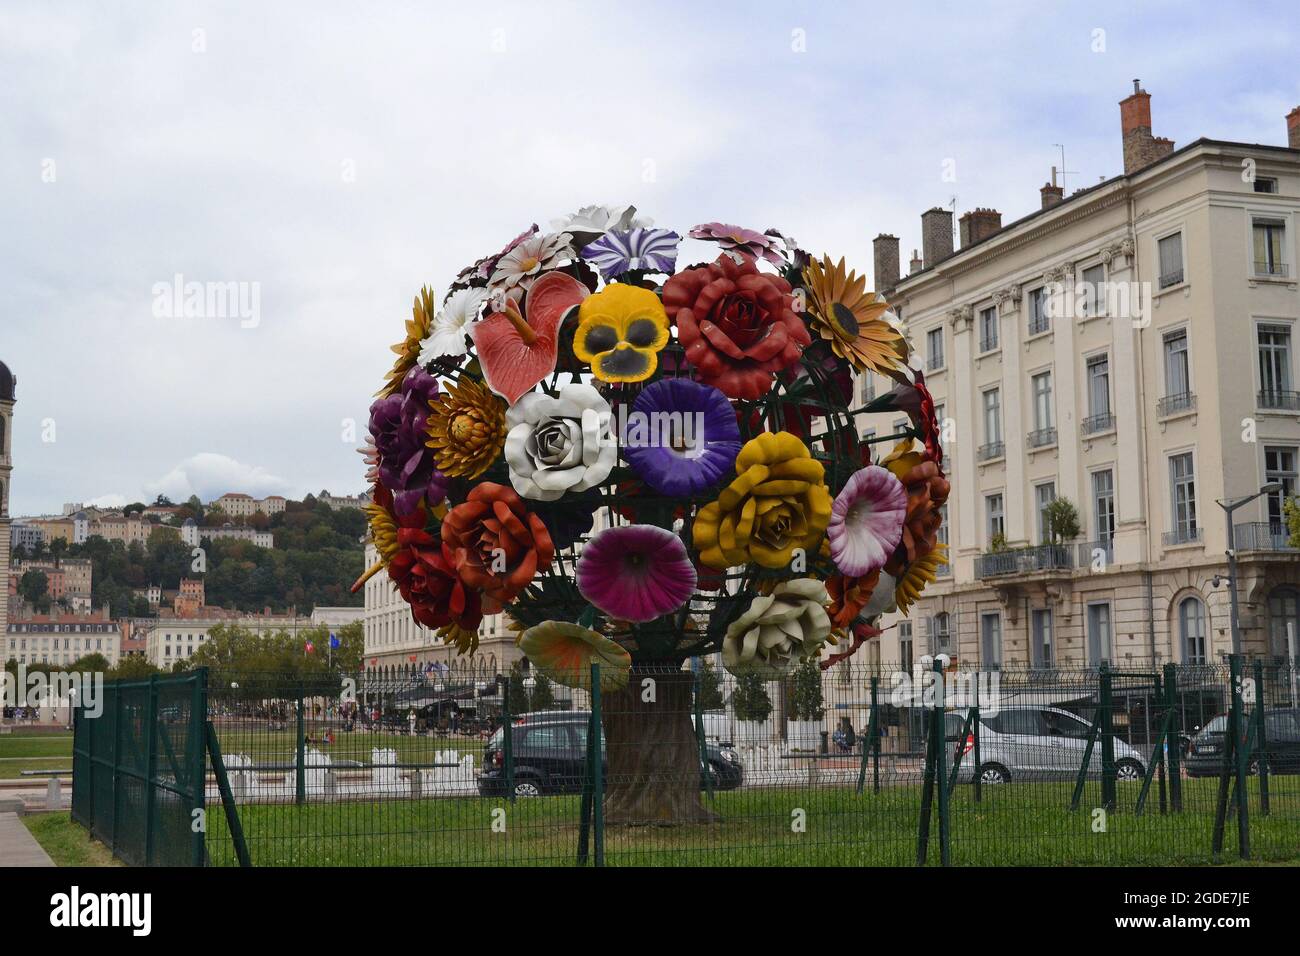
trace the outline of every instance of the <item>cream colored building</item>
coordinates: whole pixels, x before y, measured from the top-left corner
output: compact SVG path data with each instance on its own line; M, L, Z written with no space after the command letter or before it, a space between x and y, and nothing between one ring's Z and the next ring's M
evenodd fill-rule
M275 495L260 499L255 499L244 493L226 493L211 503L210 507L219 508L226 514L233 517L250 517L255 514L260 513L270 516L285 511L287 501L284 497Z
M132 623L134 637L145 639L145 655L150 662L163 669L170 669L173 664L188 658L208 640L212 629L221 624L247 629L261 637L283 632L294 635L320 626L309 617L296 615L256 614L230 616L214 614L202 617L167 617L134 619Z
M981 665L1214 662L1232 649L1223 500L1249 496L1271 481L1285 486L1234 513L1242 649L1254 654L1295 655L1300 622L1300 550L1290 546L1280 517L1283 496L1296 494L1300 457L1300 297L1296 273L1300 204L1300 109L1288 116L1290 147L1198 140L1180 148L1151 135L1149 97L1139 89L1121 104L1127 172L1069 196L1050 183L1041 190L1041 209L1004 227L991 209L963 215L961 249L953 251L951 214L935 209L923 215L924 260L897 281L897 239L877 238L877 284L901 313L945 425L945 465L953 486L945 523L953 564L905 619L888 615L879 653L887 663L938 650ZM1047 546L1042 507L1057 496L1076 504L1083 533L1072 542ZM904 416L864 416L859 430L888 435ZM881 386L863 377L859 398Z
M5 635L4 658L18 663L33 664L69 665L89 654L100 654L114 667L120 659L122 631L120 623L111 620L106 610L90 615L52 613L48 615L35 615L8 623Z

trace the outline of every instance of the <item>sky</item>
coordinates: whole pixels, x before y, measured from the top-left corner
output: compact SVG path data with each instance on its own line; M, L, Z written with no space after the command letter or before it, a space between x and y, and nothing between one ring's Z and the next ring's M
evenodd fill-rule
M459 269L519 234L590 203L634 203L642 214L681 233L710 220L781 230L814 253L831 252L870 274L872 237L883 232L900 236L904 263L919 242L919 213L933 205L1000 209L1005 223L1032 211L1064 143L1067 192L1122 171L1118 104L1138 77L1152 97L1154 133L1182 144L1202 136L1285 145L1284 115L1300 102L1300 6L1278 3L897 4L760 2L523 3L3 2L0 21L0 357L17 375L11 514L53 513L66 502L115 504L168 497L361 492L366 413L422 284L441 294ZM201 317L169 309L175 277L243 295ZM706 250L683 246L682 264L704 259Z

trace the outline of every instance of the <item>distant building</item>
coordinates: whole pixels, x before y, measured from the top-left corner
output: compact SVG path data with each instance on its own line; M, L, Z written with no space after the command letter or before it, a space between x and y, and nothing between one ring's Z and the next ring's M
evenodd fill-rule
M369 494L361 494L354 496L339 496L326 494L317 497L317 501L325 504L332 509L357 508L363 508L372 501Z
M15 520L10 527L11 548L16 549L21 547L29 553L43 545L45 540L44 532L40 526L20 520Z
M319 626L308 617L295 614L272 614L268 610L258 615L218 608L202 608L198 614L190 617L174 617L168 611L156 619L143 618L133 620L132 627L138 637L142 631L145 644L145 655L150 662L163 669L170 669L175 663L188 659L209 639L212 629L222 624L244 628L260 636L268 636L282 631L294 635Z
M69 665L89 654L101 654L113 667L121 658L122 627L113 621L106 608L94 614L70 614L55 612L45 615L31 615L9 622L5 634L4 657L22 664Z
M269 516L284 512L287 502L285 498L277 495L269 496L260 500L243 493L227 493L209 504L209 508L218 508L224 513L233 517L251 517L258 512Z
M202 527L191 518L187 518L181 528L180 534L183 541L192 547L197 547L202 540L234 539L251 541L256 546L270 549L274 547L274 535L270 532L259 531L254 528L227 523L219 528Z

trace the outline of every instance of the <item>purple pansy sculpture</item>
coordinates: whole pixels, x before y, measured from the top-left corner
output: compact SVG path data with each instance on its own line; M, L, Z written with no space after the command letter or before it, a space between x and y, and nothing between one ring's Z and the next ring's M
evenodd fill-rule
M778 241L772 237L761 232L734 225L717 222L698 224L689 231L690 238L716 242L725 250L739 253L751 259L762 258L775 265L780 266L784 264L783 256L777 247Z
M902 536L907 507L907 492L903 485L888 469L872 465L855 472L834 500L827 531L832 558L842 574L854 577L867 575L883 567L892 555Z
M600 532L586 544L576 564L577 585L582 596L600 611L614 619L639 623L647 622L678 609L692 597L696 587L697 573L681 540L669 530L651 525L636 524L609 528Z
M733 467L742 444L734 410L726 397L715 387L683 378L663 378L645 387L636 399L619 435L622 454L647 485L658 493L673 497L686 497L699 494L716 485Z
M630 271L643 271L672 274L675 268L678 244L681 237L675 232L665 229L636 228L629 231L610 231L584 247L581 256L596 267L602 276L608 280Z
M392 491L395 511L399 517L409 515L419 507L422 499L432 508L446 497L448 478L434 467L432 451L426 447L429 402L438 392L438 379L417 365L406 375L398 392L373 402L370 411L369 429L378 457L378 473L384 486Z

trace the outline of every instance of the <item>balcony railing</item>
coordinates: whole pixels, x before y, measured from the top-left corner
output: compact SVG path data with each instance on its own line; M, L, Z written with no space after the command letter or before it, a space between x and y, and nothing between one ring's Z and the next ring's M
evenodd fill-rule
M1168 273L1161 274L1159 278L1159 284L1161 289L1167 288L1183 282L1184 278L1184 271L1179 269Z
M1162 545L1167 547L1195 543L1202 541L1202 530L1198 527L1186 527L1162 533Z
M1255 261L1255 275L1266 276L1287 277L1289 273L1288 265L1284 263L1261 261Z
M1237 551L1300 551L1300 549L1290 543L1290 534L1288 528L1280 522L1252 522L1234 526L1234 541Z
M1091 568L1100 551L1106 566L1110 566L1114 560L1113 539L1081 542L1076 545L1076 566L1080 568Z
M980 353L988 353L998 348L998 340L995 335L994 337L982 337L980 341Z
M977 452L977 456L980 461L989 461L1004 457L1005 453L1005 446L1003 441L995 441L979 446Z
M1035 429L1027 434L1027 443L1030 448L1039 448L1051 445L1056 444L1057 440L1057 430L1053 427Z
M1082 434L1086 436L1115 430L1116 421L1115 416L1108 412L1087 417L1081 423Z
M1259 391L1257 395L1257 404L1259 408L1271 409L1300 410L1300 392L1288 390L1268 388Z
M1045 313L1030 317L1028 329L1028 334L1031 336L1047 332L1050 328L1050 320Z
M1042 545L1034 547L1019 548L1006 551L987 553L976 557L974 576L978 579L1008 575L1033 573L1042 571L1069 570L1075 567L1074 551L1071 545Z
M1189 391L1170 395L1160 399L1157 406L1157 412L1160 417L1169 416L1184 411L1196 408L1196 394Z

